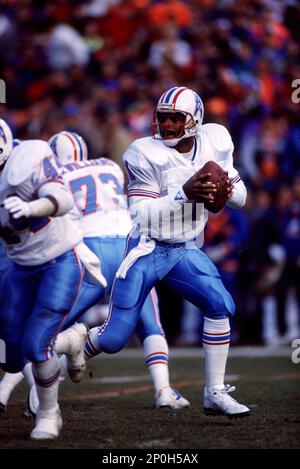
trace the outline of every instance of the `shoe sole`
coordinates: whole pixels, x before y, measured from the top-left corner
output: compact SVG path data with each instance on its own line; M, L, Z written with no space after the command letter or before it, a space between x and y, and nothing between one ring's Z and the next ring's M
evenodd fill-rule
M220 412L207 408L203 408L203 411L205 415L212 416L225 416L229 418L229 419L233 419L242 418L250 416L250 411L241 413L232 414L228 414L224 412L218 411Z
M182 410L189 407L190 406L174 407L173 407L169 405L161 405L155 408L158 409L168 409L178 411L178 410Z
M43 434L42 432L35 435L30 435L30 439L35 440L53 440L58 438L59 436L60 435L55 435L44 433Z

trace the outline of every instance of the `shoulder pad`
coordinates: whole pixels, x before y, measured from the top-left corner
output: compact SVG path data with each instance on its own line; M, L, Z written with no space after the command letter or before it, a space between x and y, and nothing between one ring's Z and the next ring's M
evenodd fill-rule
M139 162L140 158L145 158L152 164L159 166L165 165L169 158L170 150L163 142L162 140L157 140L150 137L145 137L136 140L130 145L124 155L124 159L130 163L135 162L133 161Z
M5 167L7 181L12 186L16 186L22 183L33 174L35 169L41 162L44 158L51 155L52 151L48 143L42 140L26 140L28 141L21 142L13 151L9 158Z
M232 139L228 131L224 126L218 124L210 123L201 126L200 132L204 132L212 147L218 152L224 153L228 151L233 148L233 144Z

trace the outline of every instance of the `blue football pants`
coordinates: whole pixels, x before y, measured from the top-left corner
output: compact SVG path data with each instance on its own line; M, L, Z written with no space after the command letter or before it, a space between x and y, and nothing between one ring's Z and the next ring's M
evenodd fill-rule
M157 282L163 279L169 286L199 308L206 317L213 319L220 319L234 314L235 306L231 296L224 286L217 269L204 252L196 248L188 249L183 245L175 246L158 243L153 252L145 256L138 258L128 271L125 279L116 279L113 290L111 300L110 315L108 319L99 330L99 348L108 353L115 353L124 347L132 334L139 319L142 306L149 292ZM129 241L129 250L136 246L139 240L135 239Z
M54 339L61 329L66 316L74 305L79 292L83 274L83 269L74 251L69 251L55 259L39 266L22 266L12 262L10 266L1 279L0 302L0 338L5 341L6 349L6 364L2 367L7 371L16 372L23 368L27 360L34 362L43 362L52 356Z

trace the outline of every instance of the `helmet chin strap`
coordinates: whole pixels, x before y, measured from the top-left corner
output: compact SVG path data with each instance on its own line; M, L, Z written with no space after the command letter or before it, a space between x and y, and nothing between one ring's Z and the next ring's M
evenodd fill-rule
M174 148L182 139L183 138L178 138L176 139L163 139L163 143L167 146L172 148L172 147Z
M164 144L169 147L174 148L179 142L183 140L194 136L195 134L191 135L185 135L182 137L175 139L162 139Z

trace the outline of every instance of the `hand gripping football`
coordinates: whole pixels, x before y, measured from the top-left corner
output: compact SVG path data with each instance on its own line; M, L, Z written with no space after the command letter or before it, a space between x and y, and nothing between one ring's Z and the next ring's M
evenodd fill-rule
M220 211L225 205L228 200L228 193L227 189L229 186L227 182L229 178L222 168L214 161L208 161L202 168L199 173L202 174L211 173L211 176L206 180L213 183L216 185L217 191L213 193L214 197L214 202L205 202L205 208L211 212L216 213Z

